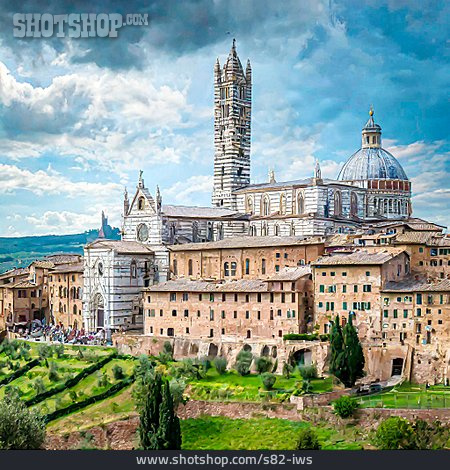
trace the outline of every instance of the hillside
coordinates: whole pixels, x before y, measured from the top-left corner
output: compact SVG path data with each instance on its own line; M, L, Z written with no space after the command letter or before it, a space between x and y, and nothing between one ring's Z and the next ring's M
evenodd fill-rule
M94 240L98 237L99 230L91 230L83 233L67 235L50 235L38 236L16 237L0 237L0 273L8 270L14 267L21 267L29 265L33 260L45 257L47 255L57 253L77 253L82 254L84 245ZM115 228L108 233L108 238L113 239L120 239L119 229Z

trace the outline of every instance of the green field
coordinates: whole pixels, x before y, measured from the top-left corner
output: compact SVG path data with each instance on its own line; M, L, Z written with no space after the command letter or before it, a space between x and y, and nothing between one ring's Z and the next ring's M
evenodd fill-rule
M302 379L297 370L288 380L281 375L277 375L275 384L272 391L268 391L264 390L260 375L252 374L245 376L240 376L236 371L231 370L220 376L215 369L211 367L208 371L205 377L199 380L190 381L189 395L192 399L205 400L250 401L259 401L263 400L278 401L286 401L292 393L301 388ZM326 378L324 379L313 379L311 382L313 389L313 393L320 393L332 391L332 378Z
M450 388L442 385L436 385L430 386L427 390L424 384L419 385L406 382L389 391L374 395L362 397L356 399L362 408L431 408L450 408Z

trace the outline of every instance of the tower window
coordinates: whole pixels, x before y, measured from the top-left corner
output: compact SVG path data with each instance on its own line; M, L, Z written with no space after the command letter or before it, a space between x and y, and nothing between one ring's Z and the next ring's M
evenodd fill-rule
M237 175L238 177L242 176L242 172L243 168L242 167L238 167L237 171Z

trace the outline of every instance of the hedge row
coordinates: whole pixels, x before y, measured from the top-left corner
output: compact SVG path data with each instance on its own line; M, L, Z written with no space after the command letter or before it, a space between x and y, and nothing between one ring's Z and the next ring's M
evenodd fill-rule
M319 340L322 341L328 341L329 339L329 334L320 334L315 333L311 334L285 334L283 337L284 340L298 340L315 341Z
M92 396L80 402L73 403L67 407L56 410L44 416L44 418L47 423L51 421L79 410L97 402L105 399L113 395L124 388L132 384L136 378L132 375L127 378L115 384L110 388L104 392L100 394Z
M68 379L64 382L48 390L37 395L30 399L25 401L26 406L31 406L36 404L48 398L53 395L58 393L64 390L72 387L85 378L100 369L114 358L116 358L117 354L113 353L100 360L88 367L84 369L74 377Z
M38 359L33 359L17 370L11 374L1 380L0 381L0 386L5 385L28 372L31 369L36 366L40 364L40 360Z

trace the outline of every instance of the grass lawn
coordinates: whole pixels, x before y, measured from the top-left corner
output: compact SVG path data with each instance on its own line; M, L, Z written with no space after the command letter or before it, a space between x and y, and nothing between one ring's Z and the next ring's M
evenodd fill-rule
M241 401L259 401L265 397L276 398L280 401L287 398L302 383L302 379L300 375L297 371L287 379L281 375L277 375L275 384L273 390L269 392L265 391L262 385L261 376L254 374L244 376L240 376L236 371L232 370L222 375L218 374L215 368L210 368L204 379L190 381L190 396L194 399L203 399ZM332 391L332 378L326 378L324 379L315 379L311 381L314 393L320 393Z
M63 391L50 397L42 402L36 405L37 408L41 413L46 414L61 408L64 408L73 403L82 401L91 396L98 395L109 389L113 385L121 380L115 379L112 370L114 366L119 365L123 370L125 376L130 375L133 371L135 364L135 360L121 359L113 359L98 371L85 378L69 389ZM107 377L107 382L100 384L102 377Z
M221 417L204 417L197 419L188 419L181 422L183 441L182 448L188 450L294 450L299 430L309 426L310 423L267 418L233 419ZM361 449L365 442L364 437L355 426L350 426L342 431L329 427L313 427L318 435L322 449L355 450Z
M424 384L414 384L407 382L395 387L390 391L374 395L356 398L362 408L372 408L376 407L391 408L450 408L450 387L446 387L442 385L433 385L427 390Z
M92 427L123 419L133 414L135 410L135 404L132 395L133 384L114 395L100 402L89 406L84 409L50 422L46 429L50 432L62 434L89 429Z

